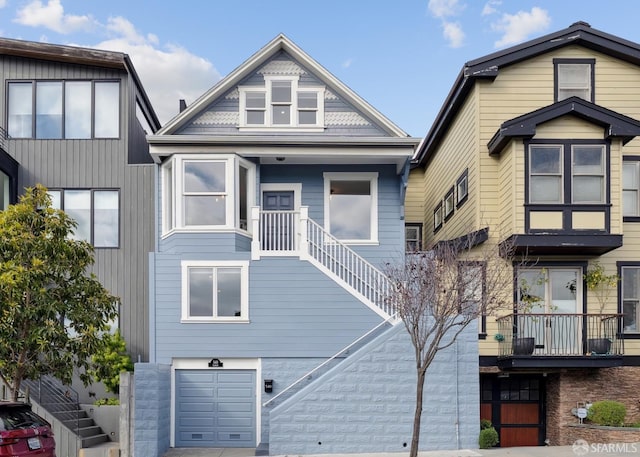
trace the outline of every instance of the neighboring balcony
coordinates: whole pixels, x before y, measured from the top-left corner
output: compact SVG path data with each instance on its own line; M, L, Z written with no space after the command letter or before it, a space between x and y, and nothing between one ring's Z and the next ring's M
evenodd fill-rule
M621 334L622 322L622 314L533 314L523 313L504 316L497 319L498 331L496 338L499 347L498 366L504 369L529 368L595 368L621 366L624 353L624 341Z

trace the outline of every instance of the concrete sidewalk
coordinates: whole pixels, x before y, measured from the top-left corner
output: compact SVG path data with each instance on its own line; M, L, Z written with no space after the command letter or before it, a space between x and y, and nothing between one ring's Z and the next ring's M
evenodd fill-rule
M610 445L593 443L589 444L582 442L572 446L552 446L497 448L484 450L476 449L468 449L448 451L428 451L419 453L419 457L633 457L640 456L640 443L619 443ZM172 448L162 457L253 457L256 449L250 448L246 449L192 448ZM401 453L337 454L317 454L312 457L408 457L408 452ZM304 457L291 455L285 457Z

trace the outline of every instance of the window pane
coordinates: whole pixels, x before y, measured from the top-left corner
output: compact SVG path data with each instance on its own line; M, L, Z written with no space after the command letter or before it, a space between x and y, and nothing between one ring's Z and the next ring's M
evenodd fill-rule
M314 111L299 111L298 114L298 124L303 125L314 125L317 123L316 120L316 114L318 114Z
M189 162L184 162L184 186L185 192L224 192L226 188L225 183L225 162L191 161Z
M630 332L637 332L640 330L638 327L638 313L640 310L639 304L640 294L639 288L640 274L640 268L630 267L622 267L622 274L623 300L623 312L624 316L623 320L624 330Z
M74 239L90 241L91 237L91 192L87 190L66 190L64 193L64 211L77 222L78 225L72 237Z
M38 82L36 86L36 138L49 139L57 139L62 138L62 82Z
M298 92L298 108L307 109L317 109L317 99L318 97L316 92Z
M599 146L594 147L584 146L577 146L573 148L573 173L580 174L586 173L591 174L597 174L604 175L603 152L603 148Z
M120 98L118 82L95 82L95 138L115 138L119 137L119 102Z
M0 170L0 210L6 210L10 203L10 185L9 187L10 181L9 176L4 173Z
M247 92L245 96L245 103L247 108L256 108L261 109L259 108L265 109L265 92Z
M623 188L628 189L638 189L638 168L636 162L625 162L623 165Z
M239 228L242 229L247 230L248 226L248 214L249 210L248 191L248 170L244 167L240 166L239 169Z
M94 191L94 247L117 247L119 244L119 198L118 191Z
M272 81L272 91L271 95L272 103L291 103L292 98L291 95L291 81Z
M367 240L371 238L371 214L372 197L370 193L370 181L331 181L330 186L330 230L331 234L340 239L359 240Z
M224 196L185 196L184 202L185 208L185 225L226 225L226 220L225 213L226 209Z
M65 138L76 139L86 139L91 138L91 82L86 81L80 82L67 82L65 86Z
M533 176L531 179L531 192L530 201L537 203L556 203L561 202L561 178L553 176Z
M290 124L291 115L290 117L291 107L288 105L274 105L272 115L272 123L278 125L286 125Z
M32 137L32 83L9 83L9 89L8 128L8 135L15 138L28 138Z
M530 162L531 173L536 174L544 173L549 174L561 174L561 160L560 158L561 148L557 147L531 147Z
M634 190L627 190L623 192L623 216L638 216L638 192Z
M241 316L241 270L237 268L217 268L218 312L218 316L223 317L237 317Z
M582 88L589 85L590 79L590 74L591 64L558 64L558 82L561 88Z
M247 111L246 116L247 114L247 124L262 125L265 123L265 118L264 120L265 115L264 111Z
M590 100L590 94L588 89L560 89L558 93L558 102L574 96L587 100Z
M573 183L573 202L579 203L580 202L596 202L600 203L604 201L603 186L604 178L599 176L575 176Z
M57 190L48 190L47 192L49 195L51 199L51 207L55 209L60 209L62 208L61 203L61 191Z
M196 317L213 317L213 272L211 268L189 268L188 272L189 282L189 316Z

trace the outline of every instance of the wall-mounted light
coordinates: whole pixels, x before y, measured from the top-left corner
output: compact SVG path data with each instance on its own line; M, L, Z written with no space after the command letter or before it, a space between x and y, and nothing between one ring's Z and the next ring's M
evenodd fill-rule
M273 380L271 379L265 379L264 382L264 389L265 393L271 393L273 389Z

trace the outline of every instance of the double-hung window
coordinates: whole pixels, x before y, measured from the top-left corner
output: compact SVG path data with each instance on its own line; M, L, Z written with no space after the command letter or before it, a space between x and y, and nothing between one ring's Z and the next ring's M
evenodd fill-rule
M460 207L468 198L468 170L465 170L459 177L456 182L456 208Z
M8 134L14 138L63 139L119 138L120 133L120 83L116 81L21 81L8 83Z
M568 98L574 96L593 102L594 97L593 84L595 59L554 59L556 89L555 98L557 102Z
M299 86L298 77L285 77L265 76L264 87L258 86L239 86L240 100L240 128L260 128L265 127L288 128L323 128L324 116L324 88L312 86Z
M183 261L181 265L182 271L182 322L248 322L248 274L249 262L243 261Z
M420 251L422 248L422 223L405 223L405 252L411 252Z
M623 217L640 217L640 200L639 196L640 190L640 160L630 160L624 159L623 164Z
M76 221L77 225L72 236L73 239L89 241L95 248L117 248L119 244L119 191L104 189L73 189L51 190L47 191L52 199L52 208L61 209Z
M162 167L163 190L162 194L163 206L163 232L167 233L173 230L209 230L230 229L249 230L249 209L255 202L255 165L234 155L176 155L165 163Z
M606 202L606 163L605 144L578 144L564 143L562 144L530 144L528 157L529 203L538 204L602 204Z
M334 236L343 241L355 243L376 243L378 239L378 173L324 173L325 193L325 228Z

